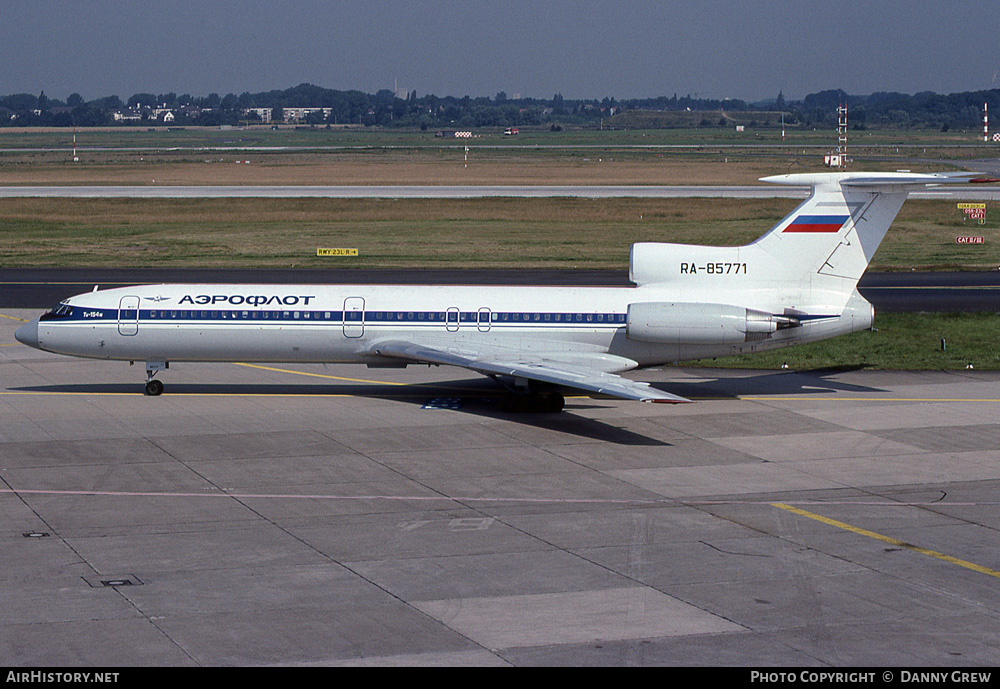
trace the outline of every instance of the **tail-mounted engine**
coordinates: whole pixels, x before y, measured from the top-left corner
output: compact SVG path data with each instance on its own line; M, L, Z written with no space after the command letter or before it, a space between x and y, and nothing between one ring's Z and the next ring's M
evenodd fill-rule
M799 326L799 320L793 316L776 315L766 312L732 305L664 302L631 303L628 309L626 334L628 338L636 341L669 344L733 344L768 339L776 330Z

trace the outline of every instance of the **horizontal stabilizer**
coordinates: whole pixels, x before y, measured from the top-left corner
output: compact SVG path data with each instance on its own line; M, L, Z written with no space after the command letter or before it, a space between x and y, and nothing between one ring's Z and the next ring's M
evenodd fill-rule
M863 172L842 172L840 173L798 173L763 177L760 181L777 184L799 186L822 186L836 184L856 189L867 188L880 188L889 191L908 191L929 186L952 184L985 183L1000 182L1000 179L990 177L978 172L913 173L905 172L887 172L883 173Z

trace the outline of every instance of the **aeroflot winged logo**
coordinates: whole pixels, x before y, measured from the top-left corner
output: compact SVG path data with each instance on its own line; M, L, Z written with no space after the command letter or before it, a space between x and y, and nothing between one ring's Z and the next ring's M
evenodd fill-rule
M268 306L274 306L309 305L310 300L314 299L316 295L288 295L284 296L274 295L227 295L223 294L209 295L185 295L179 300L179 304L217 305L221 303L235 305Z
M789 225L783 231L783 233L835 233L840 230L850 217L849 215L800 215Z

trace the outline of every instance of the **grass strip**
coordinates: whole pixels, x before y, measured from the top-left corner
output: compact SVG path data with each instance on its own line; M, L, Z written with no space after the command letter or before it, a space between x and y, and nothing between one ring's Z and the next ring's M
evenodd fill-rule
M5 198L0 211L0 267L107 267L126 264L141 267L257 267L352 268L406 267L626 269L630 244L643 241L730 246L744 244L763 234L796 206L795 199L575 199L571 198L403 199L65 199ZM1000 213L988 212L985 224L965 220L955 201L911 200L906 204L873 260L871 270L996 269L1000 264ZM358 257L333 259L315 256L317 247L358 248ZM982 244L957 244L957 236L983 236Z
M930 313L900 314L876 314L874 329L813 343L767 352L714 359L704 359L684 364L717 368L773 369L789 368L798 370L860 367L876 370L962 370L971 366L973 370L1000 370L1000 314Z

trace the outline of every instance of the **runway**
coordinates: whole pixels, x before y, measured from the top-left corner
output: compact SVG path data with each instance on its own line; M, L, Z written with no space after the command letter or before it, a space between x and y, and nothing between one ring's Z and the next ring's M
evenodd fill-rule
M519 186L431 186L427 185L373 186L249 186L44 186L0 187L0 198L25 197L70 198L365 198L476 198L501 197L534 198L557 197L598 198L628 197L643 198L722 197L733 198L803 198L808 194L806 189L771 186L762 187L718 186L580 186L527 185Z
M305 186L150 186L0 186L0 198L30 197L49 198L156 198L160 199L203 198L475 198L502 197L531 198L557 197L598 198L807 198L808 187L789 187L778 185L723 186L715 185L692 186L536 185L508 186L420 186ZM952 199L964 201L1000 201L1000 188L927 189L911 193L910 199Z
M513 415L498 411L494 383L459 370L419 367L391 371L342 366L177 364L164 373L168 392L156 398L142 396L142 367L50 355L15 343L12 330L35 311L4 309L0 321L0 574L0 664L12 666L443 665L695 665L756 667L993 666L1000 657L1000 510L1000 374L991 372L733 371L671 367L634 374L697 402L679 407L579 397L560 415Z

